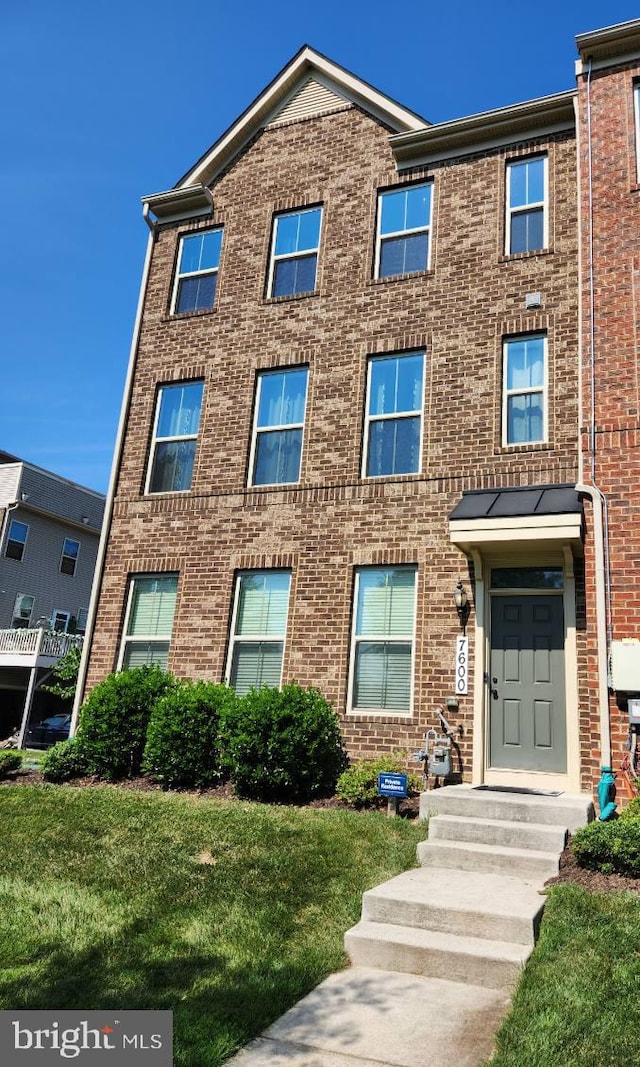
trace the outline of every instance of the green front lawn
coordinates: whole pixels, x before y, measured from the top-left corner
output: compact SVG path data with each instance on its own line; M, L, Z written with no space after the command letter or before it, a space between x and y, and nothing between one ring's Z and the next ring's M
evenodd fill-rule
M51 786L0 786L2 861L0 868L0 1008L168 1008L174 1010L175 1060L177 1067L215 1067L346 960L342 945L343 932L359 918L362 891L415 864L416 842L426 835L426 825L374 814L270 806L176 795L130 793L110 786L83 789Z
M591 893L574 885L560 885L552 889L545 910L540 939L528 963L514 999L512 1009L498 1035L498 1051L491 1061L491 1067L635 1067L640 1064L640 896L634 893Z

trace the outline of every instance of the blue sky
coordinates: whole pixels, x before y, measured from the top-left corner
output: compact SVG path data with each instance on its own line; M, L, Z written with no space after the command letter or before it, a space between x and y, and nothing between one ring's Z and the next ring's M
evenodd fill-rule
M0 247L0 448L100 491L107 488L147 236L139 197L171 187L306 42L427 119L438 122L574 87L575 35L640 16L632 2L596 2L478 3L389 5L378 0L327 0L318 6L281 0L270 4L222 0L206 5L179 4L174 0L112 0L103 6L82 0L26 0L10 5L5 1L0 21L0 194L4 208Z

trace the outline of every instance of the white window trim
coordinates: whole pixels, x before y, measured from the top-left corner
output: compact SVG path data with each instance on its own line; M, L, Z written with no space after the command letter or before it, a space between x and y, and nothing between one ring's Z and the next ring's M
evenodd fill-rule
M65 574L66 577L75 577L81 550L81 542L74 538L65 536L63 539L63 543L59 567L59 572ZM72 557L65 553L65 544L68 540L78 545L78 550L76 556ZM74 566L73 573L70 574L62 570L62 563L65 558L74 561Z
M35 595L21 593L17 593L14 602L11 625L11 629L30 628L31 621L34 611L36 600ZM18 600L26 597L31 598L32 599L32 603L27 621L27 627L15 627L14 624L16 619L21 619L21 616L16 614L16 607Z
M200 435L200 429L202 418L202 411L204 403L204 379L197 378L193 380L187 379L174 382L166 382L158 386L157 393L151 446L144 491L145 495L157 496L180 495L191 492L193 488L154 491L150 488L157 446L162 443L187 441L193 440L197 442ZM157 432L159 421L163 390L184 385L194 385L199 383L203 385L202 399L197 433L193 434L158 436Z
M273 217L267 295L268 299L281 299L273 294L273 285L276 263L290 259L301 259L316 254L316 273L313 290L309 290L307 294L283 294L282 298L306 295L317 290L318 274L324 215L324 205L316 205L311 207L276 213ZM311 212L320 211L320 219L317 246L292 253L283 253L276 255L275 251L277 235L277 225L280 219L288 217L310 213Z
M257 372L252 435L249 458L248 481L248 487L261 489L276 485L288 487L300 484L303 462L305 438L304 432L309 388L309 365L294 365L292 366L271 368ZM303 418L301 422L272 425L266 427L258 428L258 420L262 382L269 374L285 373L300 370L307 370L307 378ZM258 435L280 431L295 430L299 428L302 432L302 439L298 479L293 482L254 483L254 467L257 448Z
M525 255L547 250L549 246L549 219L548 170L548 155L544 154L507 160L506 169L506 188L505 255ZM513 167L541 159L543 163L543 201L530 201L527 204L512 208L510 203L511 195L511 176ZM511 242L511 217L516 215L531 211L541 207L543 211L543 244L542 248L523 253L512 253L510 248Z
M6 542L4 548L3 558L6 558L15 563L19 563L23 562L30 531L30 525L19 520L11 519L9 523ZM19 523L21 525L26 527L26 533L24 542L21 542L16 539L11 537L11 531L12 527L15 523ZM13 557L7 555L9 543L11 541L22 544L22 553L20 559L16 559Z
M127 601L116 669L117 673L121 671L128 644L147 643L158 643L166 640L168 644L168 656L171 651L171 642L175 620L175 612L171 630L167 637L156 634L143 635L139 634L131 635L127 633L129 623L135 583L138 579L152 577L157 578L178 577L178 573L171 571L165 572L147 572L130 576L127 595ZM176 582L176 611L177 603L178 582Z
M417 623L417 601L419 570L417 565L406 564L366 565L355 568L355 578L353 592L352 615L352 627L350 647L350 657L346 714L361 716L373 716L387 718L411 718L414 711L416 633ZM386 643L411 643L411 672L409 709L383 709L361 708L353 705L353 687L355 675L356 647L359 641ZM357 635L357 609L360 575L364 570L411 569L415 576L414 588L413 627L410 635L394 635L390 637L378 634Z
M427 257L427 263L424 271L431 270L432 242L431 238L433 209L433 180L405 186L401 185L393 188L384 190L378 193L376 231L375 274L376 279L380 278L380 267L382 244L391 239L423 233L428 234ZM429 208L429 219L427 225L420 227L416 227L389 232L382 235L381 231L382 213L382 202L385 195L417 188L430 185L431 193ZM422 270L405 274L387 276L391 277L405 277L415 274L422 273Z
M281 640L282 646L282 655L280 675L278 688L282 687L284 668L285 652L290 613L292 574L291 570L286 568L257 568L253 570L243 570L237 573L234 582L233 603L229 645L225 673L225 684L230 685L234 651L236 642L241 643L275 643ZM252 634L236 635L236 627L240 588L243 576L256 573L277 573L289 575L289 586L287 604L287 618L284 632L281 638L274 635Z
M175 273L171 303L170 310L170 315L195 313L193 311L177 312L176 308L180 283L183 279L208 275L219 274L220 267L202 269L193 271L186 271L182 272L180 269L184 245L185 240L192 237L201 236L206 233L219 231L223 232L223 226L216 226L203 231L196 231L180 235L179 243L178 256ZM217 296L217 284L216 287L216 294L210 309L200 309L203 310L210 310L215 307ZM221 241L220 258L222 257L222 239Z
M423 426L426 368L426 351L415 350L415 352L391 353L369 357L367 363L367 382L363 453L361 471L361 478L372 479L403 477L419 474L422 470L423 446ZM422 354L423 362L421 406L416 410L370 416L371 367L374 361L392 358L400 358ZM371 423L406 418L415 418L417 415L420 419L419 449L418 466L417 471L404 474L366 475L369 450L369 431Z
M70 619L71 619L71 612L61 609L54 608L51 614L50 622L51 630L55 631L55 622L56 616L65 617L64 629L57 632L67 633Z
M548 336L543 333L531 333L533 334L513 335L503 340L502 409L502 446L508 448L523 448L548 443L549 436L548 431ZM541 386L512 389L507 390L507 383L508 345L519 341L539 339L543 340L543 382ZM529 395L543 393L543 434L540 440L521 442L508 442L508 399L514 396Z
M640 184L640 82L635 82L633 86L634 104L635 147L636 161L636 182Z

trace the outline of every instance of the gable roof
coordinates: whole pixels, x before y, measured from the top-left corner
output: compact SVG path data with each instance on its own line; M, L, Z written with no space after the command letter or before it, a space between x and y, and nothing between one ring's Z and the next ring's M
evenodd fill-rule
M306 44L255 100L186 174L176 184L176 190L199 184L207 185L215 177L259 130L277 123L324 113L356 104L388 126L394 133L405 133L425 128L428 122L312 48Z

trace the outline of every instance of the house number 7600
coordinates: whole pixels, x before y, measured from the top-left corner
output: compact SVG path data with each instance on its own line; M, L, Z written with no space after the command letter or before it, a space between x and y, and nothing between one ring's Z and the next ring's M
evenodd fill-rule
M456 640L455 688L456 695L466 695L468 692L468 636L458 636Z

